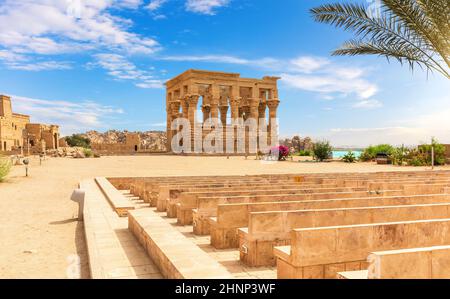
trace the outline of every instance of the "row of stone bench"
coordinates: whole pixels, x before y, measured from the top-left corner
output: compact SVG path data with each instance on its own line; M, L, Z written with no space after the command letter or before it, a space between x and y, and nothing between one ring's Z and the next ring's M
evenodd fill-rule
M303 185L293 187L289 185L263 186L248 185L248 186L239 185L223 188L220 187L203 189L197 186L191 186L190 188L178 189L173 189L169 192L170 196L163 198L159 198L157 206L159 211L163 211L168 210L168 217L176 217L178 213L177 209L182 213L187 213L187 217L181 216L180 224L191 224L190 219L186 222L181 219L186 218L190 218L191 210L196 208L199 204L198 202L200 197L234 197L248 195L273 195L277 194L284 195L308 193L325 193L351 191L362 191L366 190L370 191L393 190L404 187L407 184L413 187L417 184L425 183L421 181L399 181L396 186L393 181L382 181L378 182L372 181L364 187L338 187L334 185L319 186ZM426 181L436 183L449 184L450 180L431 180Z
M393 184L385 190L378 189L373 191L367 188L339 188L324 190L319 188L315 189L306 189L276 190L240 191L218 194L185 193L178 198L175 205L169 205L167 211L168 217L177 217L179 225L187 225L193 223L195 228L194 232L197 234L209 234L209 218L217 216L217 207L221 204L256 202L291 201L308 200L348 198L382 196L408 195L425 194L444 193L450 185L450 180L444 183L434 184L424 184L420 185L414 184L409 185L397 184ZM176 206L176 213L174 207L174 206Z
M292 211L251 213L248 228L239 228L239 237L241 257L241 261L250 266L268 266L275 265L275 260L273 254L273 246L289 245L291 241L291 231L295 229L347 225L419 220L450 218L450 194L446 203L418 205L386 206L333 209L302 210Z
M277 183L289 184L300 183L305 184L309 182L324 184L328 180L333 183L340 182L346 178L358 178L362 179L369 178L369 175L353 174L339 175L331 174L325 175L310 175L306 176L292 175L249 176L238 176L210 177L206 178L202 177L191 177L135 178L132 182L128 181L128 188L134 194L141 197L142 199L150 201L152 206L156 206L156 202L146 197L158 196L159 190L164 188L164 184L177 188L187 184L200 186L201 182L204 186L215 184L210 187L219 187L217 183L227 183L231 184L251 182L255 183L259 182L264 184L269 182L273 184ZM386 173L369 174L371 178L378 177L384 178L401 177L406 178L411 177L412 173L402 173L398 174ZM421 174L424 178L428 176L439 177L448 176L449 172L438 172L434 173L425 173ZM110 179L119 189L123 189L123 179L119 178L112 178ZM348 182L345 186L358 187Z
M450 202L449 195L444 194L430 195L396 196L384 197L368 197L315 200L276 202L252 203L243 203L219 205L217 209L217 217L210 217L209 220L211 240L211 245L216 248L220 249L235 248L239 247L238 229L251 226L250 219L257 220L259 217L250 218L252 214L257 212L284 211L307 210L348 208L365 207L379 207L383 206L414 205Z
M450 219L436 219L396 222L310 228L294 229L291 233L291 246L278 246L274 248L274 253L277 258L277 276L282 279L293 278L336 278L338 272L363 270L374 271L369 266L367 259L371 252L435 246L448 246L450 242ZM449 259L447 255L444 267L448 264ZM427 265L428 260L419 262ZM447 270L446 278L450 277ZM415 268L409 268L410 273Z
M192 188L199 185L184 182L183 189L177 195L177 208L176 212L181 224L189 223L189 218L194 218L194 232L200 223L205 223L204 218L197 215L206 216L206 229L209 230L209 223L214 231L214 221L219 222L221 207L233 206L229 202L236 202L235 206L244 205L248 212L242 211L247 217L249 230L241 229L241 259L247 263L257 265L261 261L273 264L273 256L272 249L274 245L290 244L291 234L297 230L297 225L309 226L313 224L305 222L305 214L312 222L315 218L314 214L319 213L325 215L331 212L334 217L323 216L325 220L314 224L319 226L326 225L340 225L380 221L398 221L440 218L449 218L448 214L440 214L446 212L450 195L432 193L445 193L449 183L446 179L446 175L441 174L419 177L414 177L398 175L387 180L375 178L369 176L359 179L349 178L340 181L342 185L350 181L355 185L359 184L374 188L378 187L375 193L360 187L338 189L336 182L340 180L319 178L321 183L305 183L306 179L301 182L300 186L307 185L309 189L301 188L291 189L288 185L283 189L272 189L261 186L261 190L239 191L223 190L220 197L216 193L203 190L199 192L192 192ZM323 277L327 276L331 272L347 271L367 268L367 263L358 261L321 265ZM248 211L249 205L266 205L265 209L269 209L270 203L253 203L251 202L269 200L283 202L272 202L275 212L262 212ZM267 227L271 228L274 223L278 233L278 237L267 240L263 238L274 234L270 229L266 231ZM329 191L348 191L344 192L313 193L324 188L316 184L328 184ZM182 210L183 194L188 194L194 203L192 207L187 199L186 204ZM171 189L176 193L177 184L168 184L164 182L169 190L169 201ZM234 233L233 247L236 243L236 227L224 228ZM209 210L217 213L217 218L210 219L210 214L204 212ZM350 209L342 209L341 203L345 207L358 206L358 201L362 207ZM293 194L279 194L280 190L292 190ZM315 210L310 210L316 202L323 205ZM400 190L383 190L396 185L399 186ZM187 215L190 208L196 210L192 216ZM278 210L278 205L285 205L286 210ZM210 182L205 181L203 188L207 189ZM332 209L322 210L326 205L331 205ZM242 192L248 195L237 195L232 192ZM349 220L343 223L339 222L342 217ZM307 204L308 208L298 208L303 204ZM408 206L390 206L395 203ZM299 224L292 219L301 219ZM243 186L232 182L238 188ZM286 258L284 266L290 263ZM275 193L270 195L262 195L269 192ZM274 221L269 217L275 217L278 221ZM435 209L439 209L439 213L435 213ZM301 268L302 276L305 269ZM210 197L201 197L206 194ZM294 208L302 211L293 211ZM373 206L369 209L366 205ZM314 198L315 200L304 200ZM198 232L202 233L201 228Z

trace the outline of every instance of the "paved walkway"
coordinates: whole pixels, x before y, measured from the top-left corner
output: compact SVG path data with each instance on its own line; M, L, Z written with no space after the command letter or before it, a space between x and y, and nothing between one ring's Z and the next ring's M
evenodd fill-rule
M139 243L128 229L128 221L127 217L118 217L117 213L112 209L107 200L96 184L94 179L82 181L81 186L86 192L86 197L84 221L92 278L162 278L160 272L150 259L145 251ZM131 195L125 194L135 207L139 208L143 206L141 202Z

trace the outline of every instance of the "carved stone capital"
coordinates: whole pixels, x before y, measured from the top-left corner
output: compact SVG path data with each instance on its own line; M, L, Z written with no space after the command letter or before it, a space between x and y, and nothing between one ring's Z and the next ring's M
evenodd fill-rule
M242 98L240 97L232 97L230 100L230 105L231 107L238 106L241 104L242 100Z
M248 105L253 108L258 108L260 104L260 99L258 98L252 98L248 99Z
M210 105L213 107L217 107L219 106L220 98L215 97L211 97Z
M192 94L188 96L189 105L197 106L200 96L201 95L194 94Z
M281 102L277 99L271 99L273 100L269 100L268 99L267 104L270 110L277 109L280 103Z

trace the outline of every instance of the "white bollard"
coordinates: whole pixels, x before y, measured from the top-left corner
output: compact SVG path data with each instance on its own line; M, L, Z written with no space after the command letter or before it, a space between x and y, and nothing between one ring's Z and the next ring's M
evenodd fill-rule
M85 191L81 189L78 189L74 190L71 196L71 200L78 203L79 204L78 217L78 221L82 221L83 219L83 214L85 195Z

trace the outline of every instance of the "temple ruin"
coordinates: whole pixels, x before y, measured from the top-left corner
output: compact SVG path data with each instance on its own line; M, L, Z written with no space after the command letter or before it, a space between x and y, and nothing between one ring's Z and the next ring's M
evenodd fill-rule
M196 129L191 131L190 151L194 153L210 153L202 144L217 124L223 128L223 147L219 146L215 153L225 152L227 141L227 130L234 133L231 143L233 153L239 153L238 148L239 141L245 142L245 153L254 153L262 149L251 145L249 141L252 137L258 138L258 144L272 145L274 140L278 140L277 125L275 121L277 117L277 109L279 105L277 82L280 78L266 76L261 79L241 78L239 73L231 73L195 70L191 69L170 80L166 84L167 138L167 148L173 152L172 140L178 131L173 129L174 121L181 118L189 120L190 127ZM249 119L255 119L259 131L267 128L267 135L254 135L258 132L246 131L245 140L239 140L239 130L245 129L245 122ZM217 120L216 125L211 126L205 125L211 120ZM197 117L199 107L203 115L201 122Z
M59 126L55 125L50 125L30 123L30 116L28 115L13 113L11 99L10 96L0 95L0 151L7 152L17 152L22 151L26 154L31 153L38 153L43 152L47 149L58 149L60 133L59 132Z

